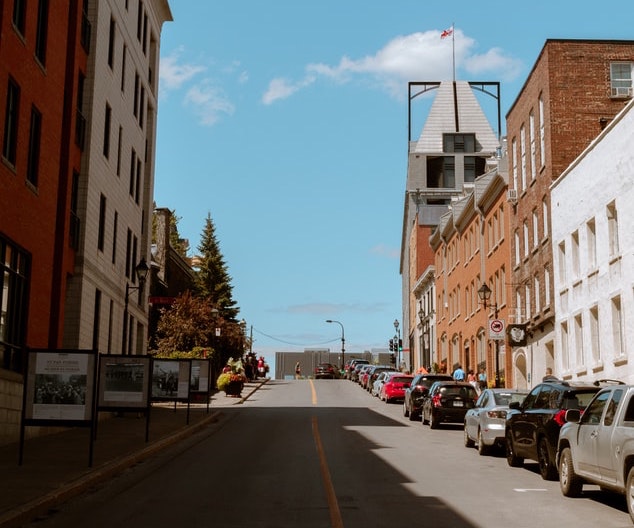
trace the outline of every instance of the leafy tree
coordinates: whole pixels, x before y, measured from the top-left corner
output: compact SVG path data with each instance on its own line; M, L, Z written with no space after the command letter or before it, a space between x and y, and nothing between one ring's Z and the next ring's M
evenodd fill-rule
M196 284L198 294L210 300L218 309L222 317L231 321L235 322L239 310L232 296L231 278L229 274L215 234L215 227L210 214L208 213L198 249L199 253L199 269L197 273Z

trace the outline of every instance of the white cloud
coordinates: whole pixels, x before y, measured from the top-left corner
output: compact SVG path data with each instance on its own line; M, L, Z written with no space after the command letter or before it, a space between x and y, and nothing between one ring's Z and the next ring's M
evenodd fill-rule
M370 253L374 255L391 258L399 258L400 252L398 248L390 247L380 244L375 246L370 249Z
M278 78L272 81L262 101L266 104L289 97L301 89L313 83L319 78L326 78L336 82L346 83L356 79L370 80L396 98L405 97L404 87L408 81L419 79L448 80L453 76L453 55L455 50L456 67L476 75L487 72L510 79L518 75L521 63L517 60L504 54L503 50L494 48L482 54L475 54L471 51L476 47L476 41L455 29L455 41L450 38L440 39L441 31L431 30L396 37L374 54L357 59L345 56L334 66L322 63L308 64L305 69L306 73L303 79L296 81Z
M219 88L213 86L207 82L203 82L191 87L187 92L185 99L186 104L194 107L196 112L199 116L201 123L205 125L212 125L216 123L222 115L231 115L235 111L235 107Z
M169 91L178 89L197 75L205 71L205 67L189 64L183 64L179 62L182 48L174 51L171 55L160 58L159 75L161 89Z

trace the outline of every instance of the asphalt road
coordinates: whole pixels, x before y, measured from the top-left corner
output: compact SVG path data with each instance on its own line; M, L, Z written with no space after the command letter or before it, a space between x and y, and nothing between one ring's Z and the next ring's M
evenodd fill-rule
M461 426L445 425L436 430L403 417L401 404L386 404L373 397L352 382L341 380L270 381L243 404L224 407L222 420L188 440L135 467L100 488L78 498L28 525L37 528L87 526L99 528L249 527L391 528L408 526L441 528L494 527L632 527L623 498L588 486L582 499L566 499L561 495L558 482L542 481L535 464L528 463L522 468L509 468L503 455L480 457L475 449L464 448Z

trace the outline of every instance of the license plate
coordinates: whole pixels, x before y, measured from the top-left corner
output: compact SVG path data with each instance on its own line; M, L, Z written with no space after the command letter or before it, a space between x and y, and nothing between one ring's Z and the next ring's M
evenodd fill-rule
M460 400L454 400L453 402L453 406L456 407L464 407L464 402Z

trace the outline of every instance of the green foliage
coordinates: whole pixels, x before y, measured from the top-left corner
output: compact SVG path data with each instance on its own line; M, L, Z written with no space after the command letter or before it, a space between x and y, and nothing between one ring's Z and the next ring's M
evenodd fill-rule
M213 304L217 306L224 318L234 321L239 311L232 296L231 278L229 274L216 237L214 224L209 213L208 214L198 250L200 260L196 283L197 291L200 296L210 299Z
M159 350L153 355L157 358L166 359L213 359L216 353L213 348L205 347L194 347L191 351L165 350Z

